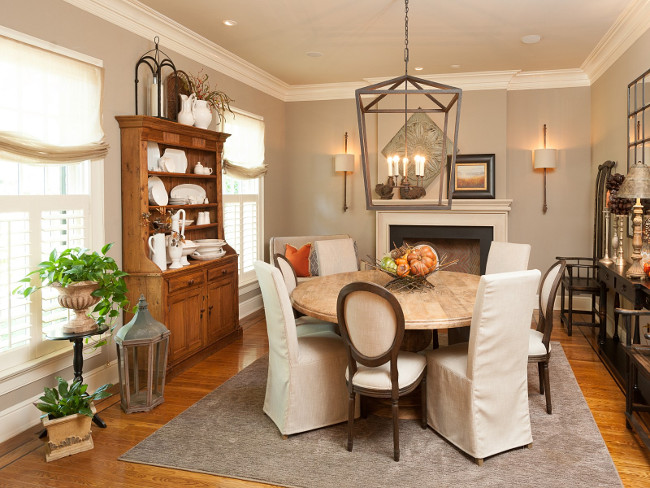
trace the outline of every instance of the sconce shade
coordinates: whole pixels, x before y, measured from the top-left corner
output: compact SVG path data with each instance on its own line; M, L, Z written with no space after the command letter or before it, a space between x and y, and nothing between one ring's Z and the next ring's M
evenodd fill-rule
M334 158L335 171L340 172L354 172L354 154L337 154Z
M640 161L631 167L625 179L621 185L617 193L618 198L636 199L637 198L645 199L650 198L650 166L647 165Z
M557 149L538 149L534 150L534 161L533 165L534 169L552 169L556 168L557 164Z

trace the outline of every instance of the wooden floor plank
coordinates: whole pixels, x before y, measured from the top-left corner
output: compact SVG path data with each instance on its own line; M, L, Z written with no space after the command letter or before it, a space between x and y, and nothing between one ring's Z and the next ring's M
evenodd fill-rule
M93 428L95 449L49 463L45 463L42 442L36 438L38 429L33 429L0 445L0 487L23 488L44 487L162 487L218 487L232 488L273 486L203 474L117 461L118 457L218 386L267 352L268 348L263 313L256 313L243 320L242 324L245 329L243 337L169 381L165 389L165 402L149 413L127 414L123 413L116 398L100 406L101 415L108 425L107 429ZM650 453L635 434L625 428L624 411L624 396L582 333L575 330L571 338L560 326L555 328L552 339L561 342L578 382L625 486L633 488L650 486ZM562 379L551 377L551 389L554 382Z

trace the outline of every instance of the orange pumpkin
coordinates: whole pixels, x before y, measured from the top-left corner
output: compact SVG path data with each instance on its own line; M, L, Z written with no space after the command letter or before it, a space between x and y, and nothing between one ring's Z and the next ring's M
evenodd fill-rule
M418 249L414 249L408 254L407 259L409 263L410 263L415 260L420 260L422 256L419 250Z
M435 259L435 254L431 247L427 246L422 246L419 250L420 254L424 257L428 257L434 259Z
M432 269L434 269L436 263L435 260L435 256L432 258L427 256L423 256L421 261L431 270Z
M425 265L423 261L419 260L414 260L411 264L411 271L414 276L424 276L428 274L429 272L429 268Z
M408 262L406 258L402 257L399 258L395 260L395 261L398 266L401 264L407 265L408 267Z
M396 272L398 276L403 277L408 275L410 271L410 266L406 263L401 263L397 265L397 267Z

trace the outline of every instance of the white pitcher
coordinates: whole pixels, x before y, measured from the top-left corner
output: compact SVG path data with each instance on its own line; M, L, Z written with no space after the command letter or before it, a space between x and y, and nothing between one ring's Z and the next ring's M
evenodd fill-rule
M166 250L166 246L165 235L161 233L150 236L148 240L148 244L150 251L150 259L163 271L167 269Z
M171 230L183 236L184 236L185 226L186 213L184 209L179 209L176 213L172 215L171 220ZM183 221L182 226L180 225L180 221L181 213Z
M194 123L193 107L193 103L196 97L194 93L189 96L180 93L181 103L181 109L178 114L177 118L178 122L183 124L192 126Z
M194 117L194 126L203 129L207 129L212 119L212 112L211 108L206 100L200 100L196 99L193 103L193 108L192 112Z

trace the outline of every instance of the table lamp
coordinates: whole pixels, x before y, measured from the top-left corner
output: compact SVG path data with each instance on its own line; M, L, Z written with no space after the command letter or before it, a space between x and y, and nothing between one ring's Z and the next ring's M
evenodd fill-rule
M642 238L643 207L640 200L650 198L650 167L640 161L631 167L624 181L617 192L617 198L637 199L633 209L633 253L631 256L632 263L626 274L627 278L638 279L643 279L646 275L640 262L641 258Z

